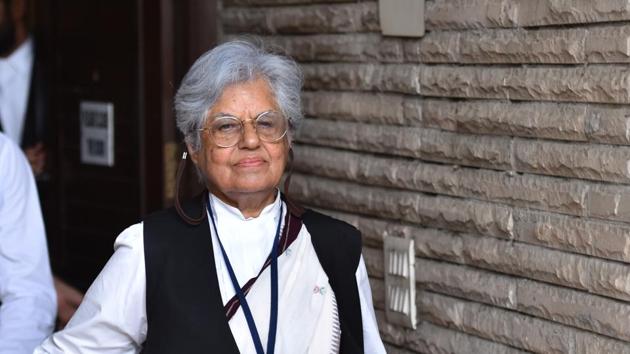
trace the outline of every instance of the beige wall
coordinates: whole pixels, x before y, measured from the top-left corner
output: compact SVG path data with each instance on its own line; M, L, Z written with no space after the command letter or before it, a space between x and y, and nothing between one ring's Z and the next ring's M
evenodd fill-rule
M625 0L426 0L426 36L418 40L380 36L376 2L285 0L225 0L222 13L224 34L255 33L280 46L302 63L306 79L304 98L306 118L296 149L297 173L293 180L293 194L306 204L323 209L358 226L364 234L364 253L370 273L381 333L391 353L508 353L526 351L545 353L630 353L630 117L630 4ZM415 238L419 326L415 331L388 324L384 318L381 239L385 234Z

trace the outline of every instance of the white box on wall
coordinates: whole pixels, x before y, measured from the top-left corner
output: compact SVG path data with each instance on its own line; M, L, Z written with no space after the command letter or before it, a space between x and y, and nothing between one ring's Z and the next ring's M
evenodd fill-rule
M80 135L81 147L80 152L81 162L85 164L101 165L110 167L114 165L114 107L113 103L107 102L82 101L80 104Z
M396 36L419 37L423 36L425 32L424 19L425 0L379 0L379 19L382 34L388 36Z

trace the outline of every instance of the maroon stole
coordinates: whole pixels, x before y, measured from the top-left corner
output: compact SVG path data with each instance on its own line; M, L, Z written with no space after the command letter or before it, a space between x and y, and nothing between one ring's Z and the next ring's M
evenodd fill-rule
M287 248L296 240L302 225L302 219L287 211L285 218L283 230L280 239L278 256L282 255ZM240 302L236 294L224 305L227 319L229 321L236 312L240 306ZM253 285L260 275L271 263L271 257L268 256L257 276L248 280L242 288L243 292L246 296Z

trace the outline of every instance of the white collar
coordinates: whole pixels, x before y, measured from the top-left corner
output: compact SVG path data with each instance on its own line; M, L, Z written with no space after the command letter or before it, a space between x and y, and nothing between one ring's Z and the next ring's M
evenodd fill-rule
M218 223L221 218L225 218L225 221L241 222L246 221L263 220L269 218L273 218L276 222L281 204L280 192L277 190L276 197L272 203L264 207L258 217L245 217L239 209L227 204L211 193L209 193L212 210L214 214L215 220Z
M28 74L32 66L33 54L33 41L31 37L28 37L13 53L6 58L0 59L0 65L5 66L12 69L16 72L20 74Z

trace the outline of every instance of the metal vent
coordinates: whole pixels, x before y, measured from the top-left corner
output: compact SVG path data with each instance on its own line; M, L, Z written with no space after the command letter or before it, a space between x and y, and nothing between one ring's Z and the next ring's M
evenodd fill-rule
M414 243L412 239L384 236L384 266L386 293L386 317L388 322L415 329L416 325L415 284L415 260Z

